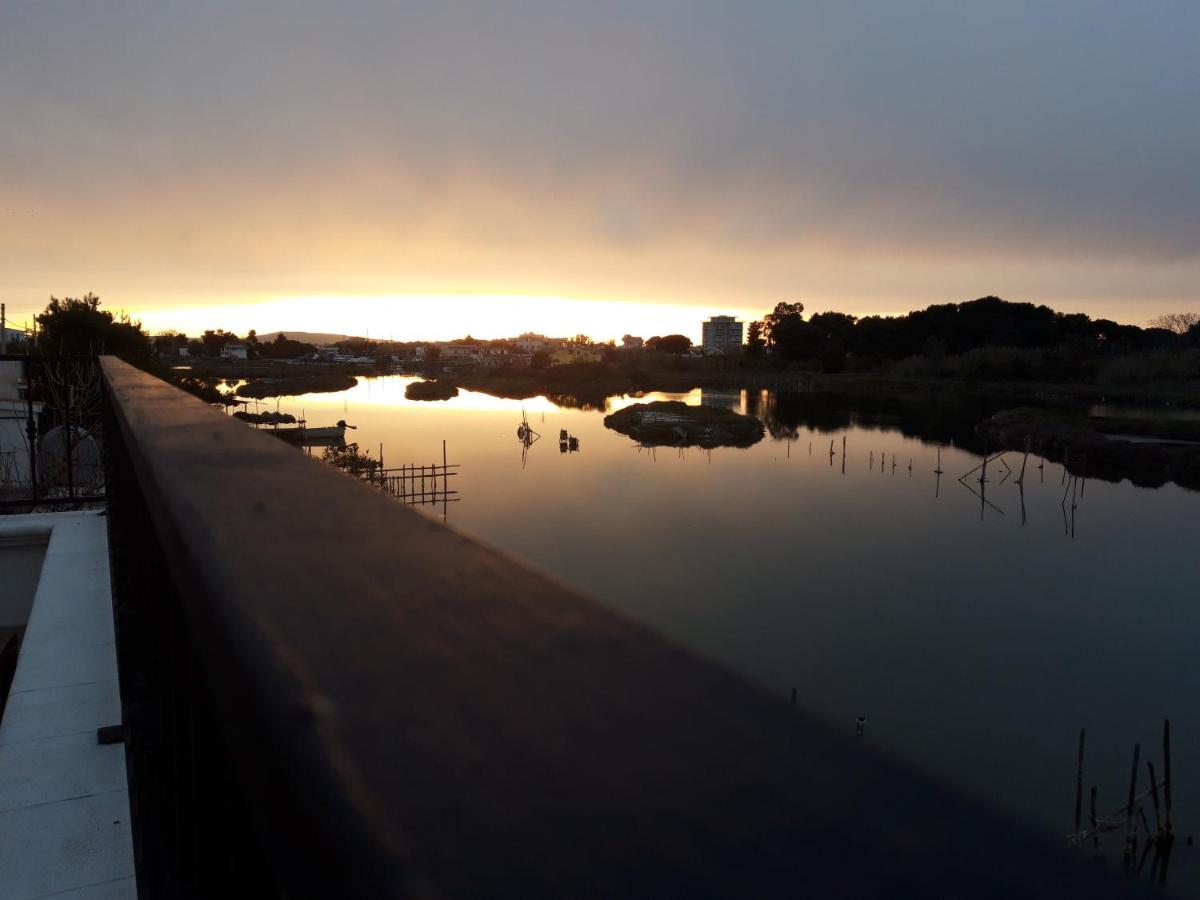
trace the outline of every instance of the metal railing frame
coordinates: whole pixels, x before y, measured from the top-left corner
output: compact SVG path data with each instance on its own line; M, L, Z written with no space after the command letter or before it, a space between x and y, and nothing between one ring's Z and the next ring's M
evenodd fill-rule
M85 504L103 502L105 498L103 494L77 494L75 487L74 444L72 428L72 387L68 385L68 395L63 426L66 457L67 497L39 494L38 455L40 437L34 410L33 384L35 366L68 363L84 363L99 366L99 358L95 356L70 355L50 356L31 354L0 354L0 362L21 362L25 368L27 417L26 430L28 446L30 485L28 497L0 497L0 510L40 507L73 507Z

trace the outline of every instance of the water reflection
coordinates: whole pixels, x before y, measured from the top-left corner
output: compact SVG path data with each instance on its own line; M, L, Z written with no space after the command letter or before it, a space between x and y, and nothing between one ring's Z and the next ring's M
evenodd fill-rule
M443 403L405 401L404 378L370 379L344 394L284 398L283 411L354 422L364 446L384 445L389 460L441 459L443 439L461 469L449 523L534 563L785 697L796 687L799 702L850 734L859 714L871 721L864 737L990 799L1061 839L1070 832L1077 730L1096 736L1088 769L1101 784L1128 783L1127 737L1155 732L1169 713L1176 731L1176 771L1200 774L1200 668L1193 664L1200 633L1200 558L1193 546L1200 520L1200 497L1171 484L1154 490L1076 476L1032 453L992 454L982 485L983 447L972 428L999 405L980 398L870 399L860 401L821 395L710 390L609 399L609 411L662 398L760 416L771 437L747 449L646 449L605 428L599 411L559 406L545 398L501 400L467 391ZM553 440L514 452L514 434L523 410L535 432L577 437L586 453L556 453ZM1180 835L1196 829L1200 795L1182 791L1175 797ZM1177 886L1195 878L1195 862L1186 852L1171 861Z

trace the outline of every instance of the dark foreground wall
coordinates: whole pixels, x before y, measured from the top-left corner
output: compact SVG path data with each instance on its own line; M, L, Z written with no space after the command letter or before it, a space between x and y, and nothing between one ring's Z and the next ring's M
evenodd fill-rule
M467 897L1118 897L1126 892L1122 876L1086 866L986 808L829 730L818 721L523 564L468 539L129 366L108 358L103 363L110 407L110 537L141 896Z

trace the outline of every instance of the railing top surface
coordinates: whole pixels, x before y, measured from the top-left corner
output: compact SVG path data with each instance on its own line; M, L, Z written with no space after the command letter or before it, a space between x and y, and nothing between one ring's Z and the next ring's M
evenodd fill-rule
M1128 884L1069 859L1046 839L883 756L527 566L469 539L113 358L102 361L113 409L200 650L241 777L296 884L342 872L346 896L488 897L713 896L1127 896Z

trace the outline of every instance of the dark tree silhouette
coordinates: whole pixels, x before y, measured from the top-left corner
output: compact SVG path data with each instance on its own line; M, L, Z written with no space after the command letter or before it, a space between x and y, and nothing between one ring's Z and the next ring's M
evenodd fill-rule
M91 292L80 298L52 297L44 311L35 317L38 325L38 346L42 352L51 355L79 355L108 354L118 356L145 369L153 358L153 344L140 323L100 308L101 299Z
M664 336L651 338L646 344L649 349L659 352L671 354L682 354L688 352L692 345L690 338L680 334L672 334Z

